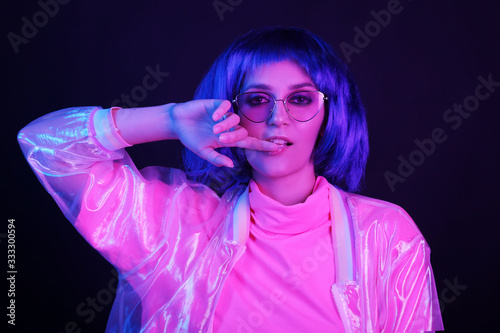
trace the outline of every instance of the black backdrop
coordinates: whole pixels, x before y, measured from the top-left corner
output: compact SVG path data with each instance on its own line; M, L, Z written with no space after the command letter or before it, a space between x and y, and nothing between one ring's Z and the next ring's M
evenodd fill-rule
M43 189L27 165L15 140L17 131L30 121L48 112L71 106L120 104L135 103L142 106L190 100L197 84L218 54L237 36L253 28L269 25L299 26L317 33L333 45L353 71L368 111L371 151L363 194L394 202L404 207L413 217L432 249L432 261L446 329L451 332L488 332L498 325L499 258L498 191L500 84L495 82L476 90L485 81L500 82L500 27L496 2L400 0L348 1L281 1L263 0L149 1L44 0L8 2L2 5L2 97L3 175L2 226L0 232L2 267L7 267L7 219L16 219L16 327L9 325L10 331L31 332L102 332L105 327L115 280L112 267L78 235ZM179 147L174 141L135 146L129 150L139 167L150 165L179 166ZM150 70L159 70L158 85L150 90L144 89L143 80ZM7 312L9 285L4 282L3 311ZM131 95L128 103L121 94ZM392 14L382 16L381 9ZM3 323L9 318L2 312Z

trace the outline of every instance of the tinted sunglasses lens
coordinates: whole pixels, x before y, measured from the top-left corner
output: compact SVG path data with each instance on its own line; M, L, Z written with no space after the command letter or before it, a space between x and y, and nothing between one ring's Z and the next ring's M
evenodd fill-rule
M320 92L316 91L304 91L295 93L289 95L286 102L291 116L295 119L299 121L307 121L312 119L318 112L324 104L324 94Z
M236 101L238 108L243 115L250 120L256 122L261 122L267 119L271 112L274 106L274 101L273 97L267 94L258 92L254 93L250 92L251 93L244 93L237 96Z

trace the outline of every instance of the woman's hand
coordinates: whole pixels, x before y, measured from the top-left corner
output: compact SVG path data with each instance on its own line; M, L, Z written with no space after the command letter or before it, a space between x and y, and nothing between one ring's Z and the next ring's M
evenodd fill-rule
M222 147L237 147L255 150L266 151L274 151L279 148L276 144L249 136L245 128L239 126L240 118L237 114L229 111L231 107L231 103L226 100L218 100L195 100L184 103L175 104L171 111L171 126L177 137L183 145L202 158L217 166L222 166L233 167L234 165L230 158L219 153L214 149Z

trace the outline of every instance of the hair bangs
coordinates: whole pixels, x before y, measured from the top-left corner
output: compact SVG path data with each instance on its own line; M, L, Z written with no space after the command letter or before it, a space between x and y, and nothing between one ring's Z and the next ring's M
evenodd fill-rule
M323 176L331 183L348 191L359 190L368 154L368 138L364 107L350 71L326 42L309 31L297 28L274 27L251 31L236 40L219 56L198 87L195 95L195 99L224 99L232 101L242 91L247 77L259 67L267 64L284 61L293 61L305 71L319 91L323 92L329 99L325 102L325 120L312 156L316 174ZM242 148L217 148L220 153L232 158L235 168L218 168L185 149L184 160L187 173L190 178L208 185L220 194L238 185L246 185L251 177L251 168L246 159Z
M268 31L262 31L254 35L246 35L242 37L242 41L229 50L227 61L228 68L227 86L229 89L227 98L234 98L237 94L241 93L246 77L251 73L261 66L273 63L285 61L293 61L304 69L319 90L321 83L314 79L320 78L323 82L321 72L321 63L327 59L321 59L320 45L313 43L302 34L294 30L280 29L271 29Z

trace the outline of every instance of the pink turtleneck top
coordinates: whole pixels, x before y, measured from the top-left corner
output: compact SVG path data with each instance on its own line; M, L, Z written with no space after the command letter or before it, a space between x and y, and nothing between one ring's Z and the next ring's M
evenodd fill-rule
M343 331L330 289L334 282L334 267L332 247L329 196L329 184L325 178L318 176L312 193L305 202L290 206L286 206L268 197L262 193L255 182L250 182L249 198L251 217L250 233L245 252L236 264L225 284L216 309L214 323L214 332L330 332Z

